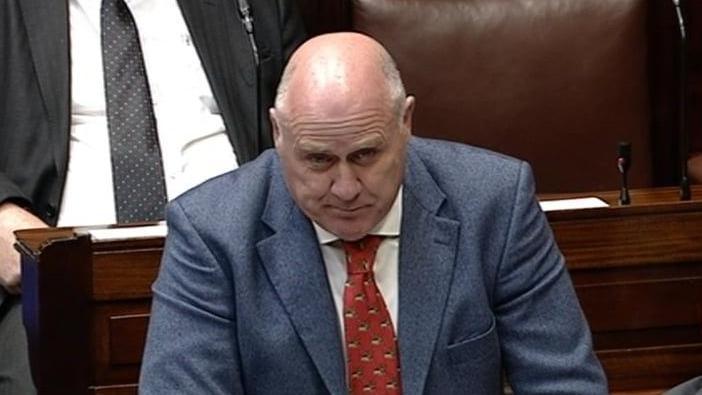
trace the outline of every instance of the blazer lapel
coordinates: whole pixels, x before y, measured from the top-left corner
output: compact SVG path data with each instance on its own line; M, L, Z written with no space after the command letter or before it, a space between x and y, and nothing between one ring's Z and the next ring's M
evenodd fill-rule
M258 152L259 143L258 136L258 95L256 80L257 75L253 52L239 15L236 0L177 0L208 79L209 84L224 119L228 134L237 154L240 163L253 159L250 152Z
M410 149L408 165L403 191L403 208L400 244L399 265L399 316L398 325L403 393L408 394L422 394L441 324L454 267L458 235L458 222L438 216L438 210L446 198L421 163L412 154Z
M320 374L329 392L335 394L345 394L345 373L338 319L329 287L325 269L315 234L311 223L295 205L288 193L279 174L273 181L263 220L274 230L274 234L258 243L257 248L263 264L298 334Z
M27 31L30 48L41 93L50 123L52 127L52 133L55 165L60 175L64 172L66 164L61 158L65 158L68 147L69 116L70 112L69 97L69 53L68 2L64 0L23 0L19 2Z

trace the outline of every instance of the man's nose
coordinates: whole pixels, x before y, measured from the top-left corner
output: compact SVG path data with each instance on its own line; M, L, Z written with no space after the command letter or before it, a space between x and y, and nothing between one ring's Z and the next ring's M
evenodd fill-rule
M346 202L351 201L358 197L362 189L360 180L351 165L342 162L338 167L336 174L332 182L331 189L331 193L338 199Z

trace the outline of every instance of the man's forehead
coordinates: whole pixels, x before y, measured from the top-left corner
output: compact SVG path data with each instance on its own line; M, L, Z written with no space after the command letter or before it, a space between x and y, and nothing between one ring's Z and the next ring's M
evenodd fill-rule
M351 150L355 150L361 148L367 148L376 147L382 145L387 139L383 130L378 128L372 128L367 130L357 131L350 130L342 131L340 130L333 133L315 132L302 133L295 138L295 146L297 150L311 152L316 152L327 151L333 148L347 148Z
M361 111L370 108L381 109L387 107L389 96L384 81L346 79L334 82L322 83L318 81L302 81L298 84L291 83L288 90L287 108L289 112L301 115L324 113L326 117Z
M323 45L309 45L294 55L292 61L296 63L295 78L321 85L345 84L347 80L359 75L364 75L363 79L380 71L380 64L377 54L379 49L374 42L365 41L352 43L335 40L331 40ZM317 43L314 39L308 43Z
M321 107L330 108L337 106L342 108L376 102L381 103L387 101L387 84L380 66L366 60L362 61L349 55L340 55L337 50L334 57L328 54L309 57L296 66L287 84L287 105L291 110L295 107L306 107L317 108Z
M309 109L298 111L290 111L285 118L285 120L289 128L297 131L307 131L324 130L330 133L343 133L348 129L360 128L361 129L389 125L393 118L391 113L387 109L375 107L361 108L356 110L348 109L325 109L321 106L313 107Z

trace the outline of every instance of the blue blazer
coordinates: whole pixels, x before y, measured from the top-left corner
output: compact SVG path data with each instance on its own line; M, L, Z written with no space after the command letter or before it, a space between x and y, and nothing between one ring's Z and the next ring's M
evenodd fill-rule
M537 204L530 167L524 162L465 145L413 138L409 145L404 186L399 258L399 308L398 331L403 394L502 394L504 375L517 394L607 394L606 379L592 349L591 336L559 251L545 217ZM339 324L313 226L292 200L281 174L280 163L275 151L268 151L255 161L193 189L172 203L167 214L169 229L160 273L154 287L152 313L140 381L140 393L247 394L346 394L346 378Z

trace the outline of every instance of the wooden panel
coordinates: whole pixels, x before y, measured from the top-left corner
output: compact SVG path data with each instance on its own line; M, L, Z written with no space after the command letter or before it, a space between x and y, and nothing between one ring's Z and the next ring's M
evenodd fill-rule
M609 381L610 389L623 390L628 390L658 388L670 388L677 384L702 374L702 343L687 345L599 351L598 356L605 369Z
M92 337L92 356L94 375L90 383L102 386L129 383L136 383L138 379L150 310L150 299L121 301L115 300L108 303L102 302L93 305L93 316L91 333Z
M155 245L143 248L115 249L116 250L97 252L93 258L92 296L95 300L126 299L144 298L151 296L151 285L157 274L161 256L162 246Z
M691 325L702 325L702 277L671 280L661 280L580 286L575 289L593 331L633 330L647 328L667 327ZM702 332L699 339L702 343Z
M90 279L90 239L71 237L63 230L57 230L57 239L46 239L34 245L39 246L40 251L33 251L29 244L21 246L22 253L23 319L27 334L31 369L38 394L83 394L89 383L90 371L89 334L89 328L85 323L89 320L90 310L86 302ZM29 238L35 241L34 237L41 232L28 232ZM53 234L44 230L45 235Z
M698 186L692 190L697 201L679 202L677 188L633 191L631 206L618 206L618 192L596 193L612 206L607 208L547 213L555 236L564 255L582 307L592 329L595 348L608 376L610 389L616 393L659 392L702 373L702 238L699 233L702 228L702 189Z
M690 277L697 278L702 277L702 262L681 262L672 264L668 263L662 264L654 264L643 266L634 266L608 267L606 271L599 268L577 269L579 270L570 269L571 278L576 287L583 285L644 281L649 280L653 281L663 279L685 278Z
M144 348L149 318L149 314L134 314L136 315L114 316L109 318L109 337L110 343L109 352L110 356L109 361L110 365L114 366L119 365L140 365Z
M646 328L630 330L616 330L612 331L600 330L595 329L593 336L594 345L596 350L606 351L609 350L643 348L658 347L664 347L668 345L681 345L702 343L702 331L699 324L692 325L668 326L661 326L653 328Z
M702 203L695 202L688 205L696 211L686 211L681 207L660 208L657 213L641 212L636 207L595 209L601 211L601 218L574 219L567 221L552 220L551 224L560 248L568 258L569 268L576 269L605 266L612 267L664 263L671 263L695 261L702 261L702 238L699 233L702 228Z

